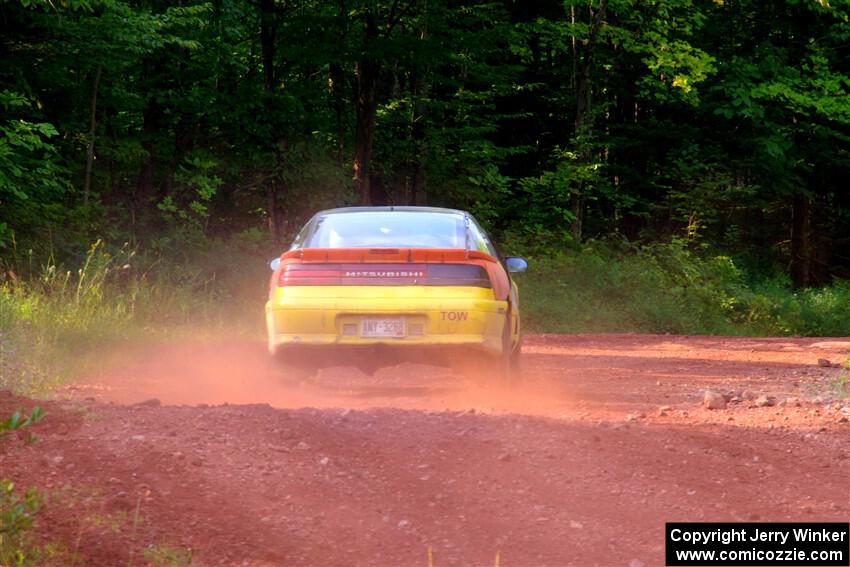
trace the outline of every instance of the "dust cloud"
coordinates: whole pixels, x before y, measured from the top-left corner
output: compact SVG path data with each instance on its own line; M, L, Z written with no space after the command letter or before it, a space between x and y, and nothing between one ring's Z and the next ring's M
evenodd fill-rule
M69 394L76 398L90 397L102 401L123 404L134 404L155 399L166 405L268 404L278 408L333 408L366 409L379 407L431 411L466 411L472 409L486 413L514 413L532 415L553 415L563 408L565 394L525 371L520 385L502 386L481 371L460 373L449 368L434 365L405 363L382 368L370 376L351 366L330 366L303 380L288 375L286 367L268 355L263 341L241 338L185 341L167 344L142 345L105 355L93 370L69 387Z

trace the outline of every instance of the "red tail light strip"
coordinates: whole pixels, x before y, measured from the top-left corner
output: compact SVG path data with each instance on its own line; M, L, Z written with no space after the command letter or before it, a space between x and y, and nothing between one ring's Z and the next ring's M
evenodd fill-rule
M465 264L340 264L290 263L281 268L277 286L330 286L345 285L368 286L400 285L469 286L491 288L492 284L486 270L480 266Z

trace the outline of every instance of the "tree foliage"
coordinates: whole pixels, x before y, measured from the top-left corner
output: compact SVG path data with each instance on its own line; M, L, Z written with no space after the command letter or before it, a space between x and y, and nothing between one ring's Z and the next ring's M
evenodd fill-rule
M6 0L0 4L0 258L22 245L46 254L81 255L92 240L103 237L166 252L263 225L278 247L315 209L351 203L430 204L468 208L517 248L545 252L602 236L648 242L681 238L695 248L712 245L762 273L787 272L798 286L820 285L850 274L849 196L843 181L850 173L850 52L850 3L846 0L556 0L515 1L462 0L190 0L176 4L159 0Z

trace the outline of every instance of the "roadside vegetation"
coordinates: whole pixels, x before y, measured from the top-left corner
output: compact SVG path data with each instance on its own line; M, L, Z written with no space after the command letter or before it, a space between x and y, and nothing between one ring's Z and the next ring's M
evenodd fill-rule
M145 550L144 557L147 561L150 567L199 567L200 564L195 560L191 551L183 548L178 548L161 545L161 546L152 547Z
M845 399L850 398L850 357L847 357L843 362L841 371L835 378L831 386L831 394L838 399Z
M64 543L46 542L37 537L36 522L45 503L53 495L48 491L44 492L32 488L20 489L10 479L0 479L0 567L75 567L84 564L75 550L71 550ZM34 406L28 416L16 410L4 421L0 421L0 443L7 443L3 450L10 453L15 450L14 445L31 445L38 442L38 438L27 429L44 419L46 414L39 406ZM147 547L142 554L146 565L153 567L190 567L199 565L194 559L191 550L165 545ZM134 535L138 517L138 508L133 523ZM86 519L80 518L80 534ZM128 565L133 565L133 551ZM12 439L5 439L14 433L18 434Z
M77 269L68 269L49 262L38 268L29 268L28 277L8 276L0 285L0 388L41 395L87 369L88 363L125 344L229 333L262 339L263 329L262 309L268 272L266 261L275 254L249 242L221 243L217 250L198 250L179 263L172 258L135 255L127 246L111 248L99 241L90 247ZM530 272L518 276L525 327L528 332L623 332L781 336L850 336L850 284L841 280L823 288L794 290L787 277L755 279L737 266L731 257L696 251L680 240L668 244L630 245L590 241L580 247L540 254L519 244L505 249L525 251L531 262Z
M23 494L16 493L14 483L8 480L0 480L0 565L12 567L22 567L35 564L41 554L39 548L31 539L31 533L33 521L39 510L42 497L36 490L30 489Z
M742 270L730 256L707 252L697 254L680 241L669 244L621 246L591 242L574 253L532 258L530 273L519 276L526 328L535 332L625 332L777 336L849 336L850 330L850 282L840 280L828 287L795 290L787 276L778 275L755 277Z
M98 240L86 252L79 265L69 269L49 261L38 268L28 262L19 264L21 276L10 270L0 285L0 388L28 394L43 394L86 369L88 363L117 347L127 344L217 333L225 329L231 336L260 331L262 327L262 303L265 295L267 268L264 256L244 256L238 243L220 247L215 253L198 254L188 263L162 257L137 256L128 246L112 248Z
M31 531L34 519L41 507L43 495L34 489L28 489L22 493L16 491L14 483L7 479L0 479L0 564L4 567L23 567L35 564L41 559L45 552L32 541ZM26 418L17 411L4 421L0 422L0 443L11 432L16 432L26 428L42 419L45 415L37 405ZM36 440L29 432L23 442L30 444Z

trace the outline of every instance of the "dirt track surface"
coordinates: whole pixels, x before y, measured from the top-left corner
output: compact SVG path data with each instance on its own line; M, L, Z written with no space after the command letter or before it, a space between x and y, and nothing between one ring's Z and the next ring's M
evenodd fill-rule
M267 361L261 345L243 341L177 345L105 361L104 372L67 390L68 400L43 403L49 416L32 428L40 442L28 446L12 435L0 442L0 476L13 478L19 486L37 486L48 495L37 529L44 541L60 541L88 566L144 565L148 546L191 548L199 565L324 565L427 566L430 547L434 566L492 565L499 551L502 566L627 566L634 558L649 566L662 565L664 521L846 521L850 520L850 403L828 399L840 370L817 365L820 358L837 364L850 353L850 339L749 339L622 335L536 336L526 338L527 383L515 391L462 381L447 370L405 364L367 377L352 369L330 369L308 383L289 385ZM702 407L704 390L774 396L778 405L759 407L746 399L718 411ZM29 408L35 402L0 394L0 412Z

